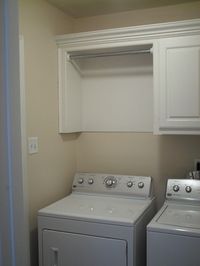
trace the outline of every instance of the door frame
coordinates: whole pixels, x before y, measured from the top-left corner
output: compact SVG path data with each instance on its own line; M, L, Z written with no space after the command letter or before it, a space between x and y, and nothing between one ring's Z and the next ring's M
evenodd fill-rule
M27 188L24 181L26 178L26 160L24 154L26 154L22 142L23 132L22 128L25 128L25 123L23 121L21 101L20 81L19 60L19 54L18 1L14 0L2 0L0 3L0 87L0 171L0 232L0 266L25 266L30 265L29 254L28 224L27 199L26 194Z

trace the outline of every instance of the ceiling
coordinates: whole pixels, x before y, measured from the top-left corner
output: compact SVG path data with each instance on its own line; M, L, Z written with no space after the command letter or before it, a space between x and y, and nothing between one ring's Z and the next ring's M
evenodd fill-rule
M138 9L143 9L163 6L180 4L182 3L200 1L198 0L46 0L50 3L62 10L69 15L75 18L86 17L106 14L118 12L128 11Z

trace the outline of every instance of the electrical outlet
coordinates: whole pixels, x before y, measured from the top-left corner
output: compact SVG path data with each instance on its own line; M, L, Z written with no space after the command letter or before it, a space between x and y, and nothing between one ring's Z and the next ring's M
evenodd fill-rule
M38 137L29 137L28 140L28 150L29 154L39 153L38 152Z
M200 159L195 159L194 164L194 170L196 171L200 171Z

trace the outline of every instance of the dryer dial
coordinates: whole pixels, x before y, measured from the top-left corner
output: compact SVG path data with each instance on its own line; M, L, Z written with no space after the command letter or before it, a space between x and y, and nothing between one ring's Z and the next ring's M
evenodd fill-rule
M107 177L106 177L104 181L106 186L107 187L112 188L110 187L115 187L117 183L117 179L113 176L109 176Z
M94 182L93 178L91 178L88 180L88 184L92 185Z
M138 188L142 189L144 186L144 182L139 182L138 184Z
M84 180L83 178L79 178L78 181L79 184L83 184Z
M107 181L105 182L107 187L111 187L113 185L113 181L111 179L107 179L109 180L105 180Z
M127 183L127 187L131 188L133 186L133 182L132 181L128 181Z

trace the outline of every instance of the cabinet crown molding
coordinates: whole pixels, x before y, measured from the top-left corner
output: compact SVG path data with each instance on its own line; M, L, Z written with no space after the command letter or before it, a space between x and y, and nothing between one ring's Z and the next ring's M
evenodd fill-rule
M106 47L113 46L113 44L117 42L117 46L123 45L128 45L132 42L142 42L146 43L155 39L180 36L195 35L200 34L200 19L191 19L193 20L175 21L177 22L161 23L153 24L137 26L127 27L112 29L101 30L85 32L68 34L56 36L56 40L57 46L61 48L65 48L69 51L92 49L98 47L98 48L106 46Z

